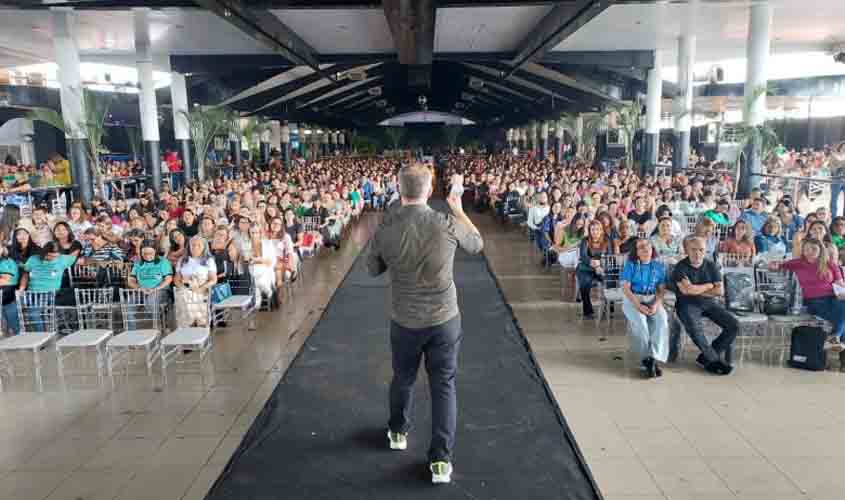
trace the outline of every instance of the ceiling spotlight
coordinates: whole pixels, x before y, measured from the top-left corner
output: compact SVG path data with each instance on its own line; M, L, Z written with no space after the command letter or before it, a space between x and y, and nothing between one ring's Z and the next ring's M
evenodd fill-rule
M224 17L231 17L232 13L229 9L224 9L223 12Z
M426 96L422 95L421 94L418 98L418 103L419 105L424 111L428 109Z

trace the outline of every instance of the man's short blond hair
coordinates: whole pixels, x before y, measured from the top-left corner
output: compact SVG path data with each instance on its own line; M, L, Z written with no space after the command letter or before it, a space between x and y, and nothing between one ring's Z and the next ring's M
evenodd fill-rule
M420 163L417 163L403 167L399 172L400 195L404 198L410 200L419 200L423 198L428 194L432 181L432 173L426 166Z

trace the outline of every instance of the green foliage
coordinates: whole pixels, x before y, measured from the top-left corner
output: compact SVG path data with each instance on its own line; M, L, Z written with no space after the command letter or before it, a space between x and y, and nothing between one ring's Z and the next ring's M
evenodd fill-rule
M739 146L737 152L736 164L738 164L740 156L749 144L753 144L756 146L760 159L764 161L771 156L779 144L779 138L776 131L766 122L759 125L752 125L745 121L734 128ZM750 109L759 98L764 98L771 90L777 93L777 87L771 86L765 87L762 86L754 89L750 96L746 98L744 106L744 117L750 116Z
M351 144L354 152L360 155L375 155L378 149L378 144L373 138L356 133L354 133L351 140Z
M198 106L187 112L180 111L188 122L189 128L195 151L195 155L200 181L205 178L205 159L214 136L222 132L231 130L233 119L233 113L225 107L202 107Z
M445 125L442 127L445 141L451 149L454 149L456 145L462 129L462 126L458 125Z
M269 129L270 123L262 122L256 117L249 117L242 131L242 140L250 152L251 158L257 158L259 154L261 136ZM257 136L257 140L253 139Z
M391 145L393 150L398 150L400 146L405 133L404 127L390 126L385 127L385 133Z
M636 101L631 103L624 103L610 107L608 111L616 113L616 123L618 128L623 132L626 145L626 164L629 168L634 166L633 157L633 144L635 133L640 127L640 121L642 114L642 108Z
M597 113L585 113L581 115L583 120L582 131L582 139L583 145L578 145L581 152L581 156L585 159L591 161L595 155L596 139L604 120L604 115Z
M107 134L105 123L111 103L111 97L98 97L93 91L82 88L82 121L78 123L70 123L65 121L60 113L48 108L35 108L27 115L30 119L47 123L73 138L85 137L86 152L94 178L100 192L103 193L103 173L100 166L99 155L102 149L103 141ZM72 91L78 93L80 89L72 89Z
M142 135L140 126L136 127L127 126L124 129L126 133L133 156L136 159L140 157L142 152Z

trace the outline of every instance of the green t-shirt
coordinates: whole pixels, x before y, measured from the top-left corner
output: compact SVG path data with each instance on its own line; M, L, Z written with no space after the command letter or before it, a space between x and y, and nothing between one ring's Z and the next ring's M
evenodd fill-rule
M20 273L19 268L16 262L10 258L5 258L0 261L0 275L10 275L11 279L7 286L17 286L19 282Z
M842 248L845 244L845 236L840 236L833 234L831 234L831 239L832 243L837 247L835 248Z
M140 287L146 289L157 288L165 278L173 275L173 271L172 266L168 259L160 258L155 262L139 261L135 262L131 271L131 276L135 277Z
M714 210L709 210L704 213L704 216L710 219L718 225L729 225L730 221L727 215L717 212Z
M59 255L51 261L43 260L38 256L31 256L24 265L24 269L29 273L29 278L28 289L32 291L58 291L61 287L63 273L75 264L77 257L70 255Z

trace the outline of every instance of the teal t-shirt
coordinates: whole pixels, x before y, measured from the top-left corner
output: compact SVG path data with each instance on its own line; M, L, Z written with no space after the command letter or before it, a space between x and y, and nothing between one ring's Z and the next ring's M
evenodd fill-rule
M173 275L173 271L172 266L168 259L163 258L159 258L157 262L136 261L131 271L131 276L135 277L140 287L146 289L158 287L165 278Z
M24 269L29 273L29 278L28 289L32 291L58 291L61 287L63 272L75 264L77 257L70 255L59 255L51 261L43 260L38 256L33 256L28 259L24 265Z
M11 279L7 286L17 286L19 282L20 274L18 264L13 260L9 258L5 258L0 261L0 275L10 275Z

